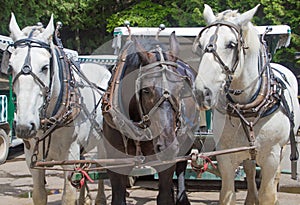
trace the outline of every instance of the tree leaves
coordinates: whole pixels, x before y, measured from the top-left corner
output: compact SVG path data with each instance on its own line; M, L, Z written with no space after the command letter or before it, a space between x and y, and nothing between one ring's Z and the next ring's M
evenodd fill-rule
M117 0L113 1L101 0L10 0L2 0L0 6L0 30L2 35L9 35L8 26L10 18L10 13L13 11L21 28L25 26L35 24L40 21L45 25L48 23L51 14L53 13L55 22L60 21L63 23L62 38L66 47L78 50L84 54L90 53L96 48L100 46L107 38L111 38L113 29L118 26L123 26L124 20L129 20L132 26L158 27L162 22L167 26L189 27L194 26L204 26L204 21L202 15L204 4L208 4L213 8L214 12L218 12L228 9L237 9L241 12L245 12L260 3L261 7L254 18L255 25L263 25L286 24L292 27L292 40L289 48L278 50L273 59L274 61L288 64L300 68L299 62L298 65L294 58L294 52L300 51L300 0L247 0L243 1L231 0L127 0Z
M163 23L167 26L171 25L170 24L167 20L167 16L170 12L170 8L169 8L157 3L153 3L149 0L146 0L132 6L125 10L116 13L111 15L107 20L107 30L108 32L112 32L114 28L119 26L123 26L126 20L130 22L131 26L148 27L155 27L162 23Z

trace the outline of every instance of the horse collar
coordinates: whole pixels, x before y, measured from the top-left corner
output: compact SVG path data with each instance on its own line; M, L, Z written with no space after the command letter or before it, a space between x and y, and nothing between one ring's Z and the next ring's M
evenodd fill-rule
M72 73L70 62L66 59L66 55L61 47L55 46L55 56L57 60L57 64L59 75L59 80L61 83L61 87L58 98L54 107L51 114L47 113L48 106L50 102L50 98L44 102L44 105L41 114L41 122L45 128L55 124L59 126L63 126L70 123L77 117L80 112L81 108L80 93L79 89L75 85L75 80L73 72ZM50 117L46 116L50 114Z
M270 115L277 110L280 106L280 102L285 100L282 94L285 87L284 83L278 79L274 77L270 63L265 54L266 50L265 46L262 53L261 51L261 56L265 56L264 61L264 65L261 69L261 73L259 74L260 80L260 86L252 98L250 102L245 104L241 104L234 102L228 93L227 93L226 97L228 101L226 109L228 115L231 116L240 118L241 123L250 143L254 143L255 139L253 129L256 123L263 117ZM248 119L252 117L252 122ZM254 156L253 152L250 156Z

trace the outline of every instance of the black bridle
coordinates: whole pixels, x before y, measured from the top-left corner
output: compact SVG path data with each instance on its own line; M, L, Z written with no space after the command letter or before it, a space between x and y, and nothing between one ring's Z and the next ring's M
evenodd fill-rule
M148 126L151 114L155 112L159 107L160 105L166 101L168 101L171 105L171 106L175 113L177 122L180 122L179 117L180 119L180 111L181 113L180 103L174 101L171 94L168 89L169 85L168 80L166 76L168 71L171 75L174 75L184 81L188 78L179 74L170 69L168 66L176 67L177 69L178 65L176 62L165 60L161 47L157 46L156 50L154 51L159 53L160 60L149 64L144 66L140 66L139 73L138 77L136 81L136 93L137 93L141 90L141 86L142 80L145 76L157 73L161 73L162 83L162 88L163 90L162 95L153 107L146 114L142 107L142 103L140 99L140 95L138 94L136 96L137 101L139 109L141 115L142 123L140 123L143 127L147 127ZM159 68L155 70L152 69L155 68ZM181 125L176 125L179 126Z
M45 83L32 71L31 60L31 48L38 48L45 49L52 55L51 49L49 44L46 43L39 40L35 39L29 37L29 38L22 39L17 41L12 45L14 48L21 47L28 47L28 51L23 65L20 72L17 73L13 79L12 84L13 85L14 85L16 81L20 76L25 75L31 75L33 78L39 85L42 88L44 97L46 99L48 99L50 94L50 90L52 85L53 77L53 70L52 65L51 66L52 61L50 56L50 81L49 85L45 85Z
M203 51L205 52L203 53L212 53L222 68L224 73L228 75L232 75L235 71L239 62L239 57L241 50L241 48L245 49L244 46L242 34L241 29L233 23L225 21L217 21L203 28L199 34L197 38L198 40L202 37L203 32L212 27L217 27L214 34L210 37L209 43L208 43ZM235 61L232 67L230 68L226 65L217 52L217 47L216 43L218 38L218 33L220 26L225 26L229 28L235 34L237 41L237 53Z

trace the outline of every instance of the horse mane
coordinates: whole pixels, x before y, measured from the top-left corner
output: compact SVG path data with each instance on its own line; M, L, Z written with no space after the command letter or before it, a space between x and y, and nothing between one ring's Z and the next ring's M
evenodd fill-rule
M242 31L242 35L244 40L245 46L246 47L248 47L247 51L253 53L258 53L260 48L260 43L258 31L255 29L254 25L250 22L249 22L244 25L240 26L240 25L237 26L241 27ZM234 23L235 21L234 19L238 18L240 15L241 14L237 11L239 10L225 10L227 11L220 12L220 13L216 15L216 21L228 21Z
M219 21L231 21L231 19L235 18L240 15L238 12L238 10L226 10L222 12L221 12L216 15L216 20Z
M128 67L132 67L139 68L139 67L141 64L141 60L134 42L132 41L130 42L128 42L128 47L124 46L125 49L127 49L127 52L125 64L124 66ZM158 44L162 49L165 53L167 50L166 46L161 42L153 38L149 37L135 37L135 41L136 41L148 52L156 48ZM124 51L120 52L123 53L123 52Z
M28 26L22 29L22 32L27 36L29 36L31 33L32 37L35 37L42 33L45 29L41 26L39 25L36 25L32 26Z
M46 29L42 26L44 25L34 25L32 26L27 26L22 29L23 34L28 38L37 37L42 34L45 30ZM50 47L53 48L53 45L52 36L49 42L50 42Z

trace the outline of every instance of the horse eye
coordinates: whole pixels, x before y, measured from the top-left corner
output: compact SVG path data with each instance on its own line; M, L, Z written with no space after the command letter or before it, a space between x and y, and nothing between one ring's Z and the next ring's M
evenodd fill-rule
M47 65L46 65L42 67L41 71L44 72L48 70L49 66Z
M237 45L237 43L230 41L228 45L227 44L226 48L231 49L235 48Z
M150 92L148 88L143 88L142 91L142 93L147 94L151 93Z

